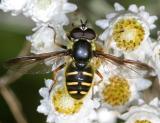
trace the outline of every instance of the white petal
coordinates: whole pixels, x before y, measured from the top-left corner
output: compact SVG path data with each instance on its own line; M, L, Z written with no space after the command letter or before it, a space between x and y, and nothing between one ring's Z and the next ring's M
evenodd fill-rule
M63 9L65 13L67 13L75 11L77 8L78 7L74 4L69 3L65 3L63 6Z
M44 105L40 105L39 107L38 105L37 111L44 114L45 115L47 115L49 112L48 108Z
M55 121L55 116L51 114L49 116L48 114L47 121L49 123L54 123Z
M149 88L152 84L152 82L146 79L137 79L135 80L134 80L136 85L136 89L139 91L145 90L145 89Z
M53 80L49 79L47 79L46 81L45 79L45 84L47 88L50 88L53 83Z
M116 123L116 116L114 112L112 111L110 111L105 108L102 108L98 110L98 121L101 123Z
M136 4L131 4L133 5L130 5L128 9L129 11L137 13L138 12L138 8Z
M106 41L106 40L108 36L108 29L106 29L99 37L101 40Z
M148 12L143 11L139 13L141 17L145 18L143 19L146 20L150 17Z
M120 114L120 119L125 120L127 120L132 114L133 116L133 112L129 112L125 113L121 115Z
M147 104L145 104L141 106L136 106L131 108L130 112L136 113L139 112L147 112L157 115L159 115L159 112L158 107L154 107Z
M159 111L155 108L157 107L152 107L149 105L148 105L144 104L146 105L135 106L131 107L128 112L121 115L120 118L124 120L126 120L131 117L135 115L139 116L137 115L138 113L140 118L140 115L144 115L144 117L146 113L146 115L150 114L157 115L160 113L158 113Z
M114 18L117 14L118 13L110 13L106 15L106 18L110 20L110 19Z
M143 99L139 99L138 101L138 105L146 104L145 103L145 101Z
M53 17L55 22L62 25L68 25L69 24L69 20L67 16L68 15L62 14L59 15L57 15ZM58 19L57 17L58 16ZM53 20L53 19L52 18L52 20Z
M91 121L96 120L97 120L97 114L94 110L89 116L89 118Z
M39 91L40 95L44 98L49 96L49 92L48 94L49 90L48 88L41 88Z
M140 6L139 9L141 11L145 11L145 6Z
M109 24L108 20L104 19L102 20L98 20L96 21L96 25L102 28L103 29L107 28L109 25Z
M120 4L116 2L114 5L116 11L122 11L126 9Z
M158 97L154 98L150 103L150 105L157 107L159 107L159 101Z
M157 26L155 24L151 24L150 27L151 30L156 28Z
M98 99L94 98L93 102L93 106L96 110L99 106L100 107L99 99L97 98Z
M148 23L150 23L151 24L155 22L158 18L157 16L150 16L148 20L147 19Z

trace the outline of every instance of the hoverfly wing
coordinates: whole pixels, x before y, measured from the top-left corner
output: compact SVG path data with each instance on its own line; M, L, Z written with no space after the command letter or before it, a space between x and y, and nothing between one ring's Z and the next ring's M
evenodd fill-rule
M129 64L125 65L120 65L113 62L112 63L108 62L105 61L104 63L105 65L103 66L107 68L105 68L107 73L111 75L120 75L124 77L126 77L130 79L140 78L145 77L143 78L148 77L148 73L147 71L136 68L138 67L127 65ZM112 68L109 67L112 66ZM108 65L111 64L113 65Z
M106 70L108 69L108 74L116 75L120 75L125 76L131 79L138 78L147 78L151 77L156 76L154 69L150 66L144 63L137 61L127 59L123 59L109 54L105 54L105 53L99 51L95 51L94 55L97 57L98 57L104 60L105 67L107 67Z
M29 74L43 74L48 73L52 71L52 66L55 65L56 65L62 61L63 57L68 55L70 53L67 50L65 51L59 51L47 53L42 54L38 54L31 56L27 56L15 58L10 60L5 63L5 65L9 71L24 72L25 71Z
M18 63L10 65L12 64L8 64L6 65L8 70L14 72L12 71L24 72L28 74L43 74L50 73L52 70L52 66L55 65L59 65L57 64L58 60L59 62L63 61L59 58L54 59L52 58L47 58L44 60L35 60L35 61L33 60L25 61Z

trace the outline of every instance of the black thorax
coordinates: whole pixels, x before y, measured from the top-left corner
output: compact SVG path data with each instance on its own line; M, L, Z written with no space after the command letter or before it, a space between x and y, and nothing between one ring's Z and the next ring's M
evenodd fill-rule
M72 57L74 58L76 66L79 68L83 68L87 65L89 61L92 57L93 55L91 43L85 40L81 39L79 40L73 44L72 53Z

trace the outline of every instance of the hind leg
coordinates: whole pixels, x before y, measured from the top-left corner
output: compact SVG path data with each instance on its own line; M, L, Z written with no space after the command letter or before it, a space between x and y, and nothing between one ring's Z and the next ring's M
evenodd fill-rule
M52 84L49 90L49 94L51 91L53 87L54 89L54 85L55 86L57 82L56 77L57 72L64 68L65 66L65 64L63 64L61 65L54 70L52 76L53 83Z
M97 70L96 69L96 74L99 76L100 80L98 81L99 82L93 83L92 90L92 99L94 99L94 86L99 84L103 81L103 77L99 71Z
M100 80L94 84L96 85L100 84L103 80L103 77L101 73L97 70L96 69L96 74L99 76Z

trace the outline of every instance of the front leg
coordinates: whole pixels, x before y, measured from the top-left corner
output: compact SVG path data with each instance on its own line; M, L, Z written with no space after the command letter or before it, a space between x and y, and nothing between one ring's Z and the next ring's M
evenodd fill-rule
M53 38L54 42L54 44L62 48L62 49L66 49L68 48L64 45L60 44L56 42L56 34L57 36L55 29L53 27L49 26L47 27L51 28L54 32L55 34Z

